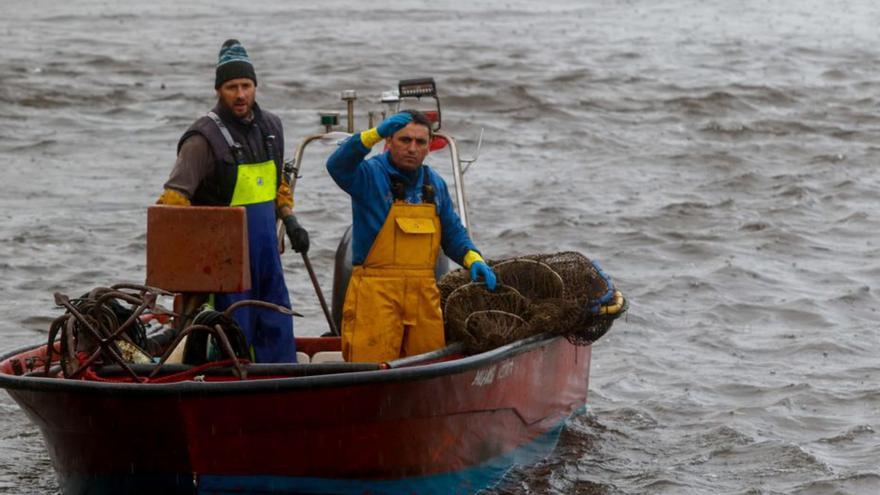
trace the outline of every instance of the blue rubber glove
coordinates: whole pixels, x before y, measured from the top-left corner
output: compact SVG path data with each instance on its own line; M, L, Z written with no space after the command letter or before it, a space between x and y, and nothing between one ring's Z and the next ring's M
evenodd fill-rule
M496 287L496 276L490 267L485 262L477 261L471 265L470 270L471 281L476 282L480 276L484 279L487 287L490 291L494 291Z
M412 115L407 112L400 112L389 117L382 121L378 126L362 132L359 134L361 142L368 148L370 148L384 139L389 137L407 125L412 121Z
M384 138L388 138L411 122L412 122L412 115L407 112L402 112L389 116L379 124L376 129L380 137Z

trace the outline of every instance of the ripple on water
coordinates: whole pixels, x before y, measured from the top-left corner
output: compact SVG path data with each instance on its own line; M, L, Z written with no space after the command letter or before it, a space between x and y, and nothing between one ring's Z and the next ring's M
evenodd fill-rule
M880 474L873 472L857 472L851 473L841 474L814 481L805 482L793 487L793 491L802 495L875 495L880 485Z

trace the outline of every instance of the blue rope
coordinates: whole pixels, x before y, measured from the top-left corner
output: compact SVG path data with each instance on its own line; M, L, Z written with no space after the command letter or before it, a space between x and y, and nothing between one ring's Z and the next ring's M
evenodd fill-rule
M594 315L598 314L602 306L610 302L614 296L615 289L610 277L602 269L598 262L590 260L596 271L606 284L607 290L599 299L588 301L587 310Z

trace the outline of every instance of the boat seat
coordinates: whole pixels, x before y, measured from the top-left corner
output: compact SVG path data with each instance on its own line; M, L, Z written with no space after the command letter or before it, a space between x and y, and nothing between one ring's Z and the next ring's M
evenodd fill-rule
M315 364L320 363L345 362L341 351L319 351L312 356L311 363Z
M308 364L310 361L309 355L304 352L297 351L296 354L297 363L302 364Z

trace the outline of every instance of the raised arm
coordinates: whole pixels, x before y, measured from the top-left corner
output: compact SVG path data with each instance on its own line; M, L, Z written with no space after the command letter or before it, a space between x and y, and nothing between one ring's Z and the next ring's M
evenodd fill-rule
M334 153L328 158L327 169L334 181L345 191L354 196L357 192L357 184L361 182L366 175L366 171L360 169L360 165L375 144L390 136L407 125L413 119L410 114L403 112L391 116L375 127L352 136L338 147Z

